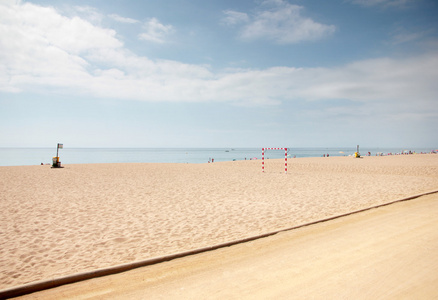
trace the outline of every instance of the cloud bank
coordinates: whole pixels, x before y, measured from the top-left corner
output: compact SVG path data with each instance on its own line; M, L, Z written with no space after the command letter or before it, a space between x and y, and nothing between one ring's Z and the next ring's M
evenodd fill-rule
M435 51L418 56L397 59L383 58L359 61L333 68L297 68L280 66L266 69L245 69L214 72L207 66L188 64L176 61L151 59L131 52L117 37L116 31L98 26L78 17L66 17L53 8L18 2L3 2L0 6L0 93L38 92L43 93L59 93L143 101L180 102L211 102L241 105L276 105L298 101L318 102L343 99L363 104L365 109L372 109L376 111L398 111L411 114L422 113L436 116L438 112L436 101L438 90L436 83L438 76L438 56ZM162 33L167 33L170 29L160 24L156 19L150 19L149 39L159 41ZM243 15L230 13L228 23L248 22ZM277 13L271 11L265 15L260 13L257 18L267 20ZM301 9L291 6L287 15L298 14ZM274 27L278 29L284 19L280 16ZM256 26L253 18L249 25Z

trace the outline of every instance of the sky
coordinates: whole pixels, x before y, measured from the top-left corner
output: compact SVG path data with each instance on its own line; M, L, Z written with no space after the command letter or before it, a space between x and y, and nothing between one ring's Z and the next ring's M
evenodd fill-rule
M0 0L0 147L50 147L63 142L64 148L91 147L355 147L422 147L438 149L438 2L434 0L125 0L31 0Z

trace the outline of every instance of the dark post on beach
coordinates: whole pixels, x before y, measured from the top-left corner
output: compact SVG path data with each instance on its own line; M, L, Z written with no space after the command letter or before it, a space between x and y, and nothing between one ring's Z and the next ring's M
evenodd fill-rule
M57 152L56 157L53 158L52 168L62 168L59 160L59 149L63 149L63 144L59 143L57 145Z

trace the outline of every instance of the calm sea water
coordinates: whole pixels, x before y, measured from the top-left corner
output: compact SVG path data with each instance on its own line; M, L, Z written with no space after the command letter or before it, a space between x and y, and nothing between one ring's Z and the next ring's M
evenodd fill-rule
M62 165L71 164L104 163L206 163L213 158L215 162L251 159L261 159L261 148L164 148L160 149L156 148L75 148L70 148L66 147L63 149L59 149L59 155ZM42 163L51 163L53 156L56 156L56 146L52 148L0 148L0 166L40 165ZM353 155L356 150L355 146L354 148L288 148L288 157L318 157L328 154L331 156L336 156ZM418 148L414 149L386 148L369 148L361 147L360 151L362 155L366 154L370 151L373 156L377 153L400 153L406 150L421 152L429 152L433 149ZM265 153L265 158L284 158L284 150L267 150Z

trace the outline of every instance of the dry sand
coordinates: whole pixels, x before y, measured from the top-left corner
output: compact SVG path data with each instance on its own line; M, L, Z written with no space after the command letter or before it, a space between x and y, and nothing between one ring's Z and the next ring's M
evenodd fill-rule
M62 169L52 169L48 166L0 167L0 290L38 280L45 280L67 275L226 242L294 226L423 193L438 190L438 155L408 155L355 159L350 157L302 158L289 160L289 173L283 174L283 160L268 160L265 165L266 173L261 173L261 163L257 161L243 161L208 164L109 164L67 165Z
M438 299L438 261L436 255L438 248L438 193L378 208L334 220L280 233L270 237L137 269L115 275L97 278L42 291L22 297L24 299L227 299L432 299Z

